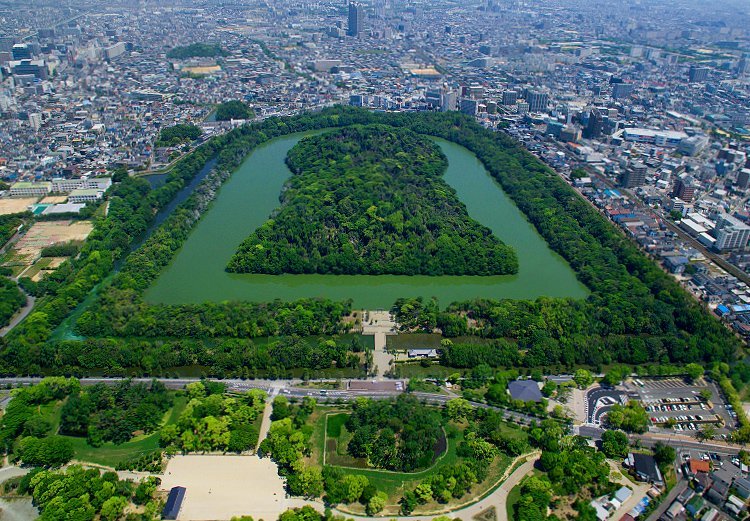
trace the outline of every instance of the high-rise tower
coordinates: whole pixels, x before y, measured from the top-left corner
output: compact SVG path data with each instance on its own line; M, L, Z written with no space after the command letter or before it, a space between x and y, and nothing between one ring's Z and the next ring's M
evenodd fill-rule
M364 10L362 5L357 3L351 2L349 4L347 36L358 37L363 30L364 14Z

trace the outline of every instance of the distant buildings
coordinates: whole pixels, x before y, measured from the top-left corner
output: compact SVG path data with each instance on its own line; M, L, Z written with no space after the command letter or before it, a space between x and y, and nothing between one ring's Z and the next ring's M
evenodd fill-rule
M50 182L17 182L10 186L10 197L42 197L52 193L70 193L69 203L81 203L93 201L101 199L105 191L111 186L112 182L111 178L105 177L103 178L54 179Z
M10 197L39 197L46 196L51 190L51 183L47 182L17 182L10 186Z
M688 203L692 202L695 192L695 188L694 183L692 179L688 177L679 178L675 184L673 192L673 196L682 200Z
M647 167L644 163L638 162L630 165L625 171L622 176L621 183L624 188L633 188L644 185L647 171Z
M638 480L659 485L663 485L663 477L653 456L639 453L629 453L627 458L624 463L629 468L633 471Z
M186 491L186 487L173 487L170 491L164 508L162 512L162 518L166 520L176 520L180 512Z
M631 83L617 83L613 85L612 98L617 100L626 98L632 95L635 86Z
M508 106L515 105L518 99L518 93L515 91L509 90L502 93L502 104Z

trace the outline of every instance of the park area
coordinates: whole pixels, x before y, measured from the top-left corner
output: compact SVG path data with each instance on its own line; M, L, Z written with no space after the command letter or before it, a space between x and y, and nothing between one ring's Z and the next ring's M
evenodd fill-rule
M401 514L401 500L404 494L414 490L422 484L427 483L453 468L467 461L465 455L461 457L459 448L466 440L467 430L470 426L468 421L447 421L441 428L442 434L432 446L430 464L413 471L395 471L375 468L369 458L356 458L351 455L348 446L355 434L348 429L346 423L352 411L346 407L336 406L317 406L308 418L307 425L313 427L310 442L311 452L305 461L308 465L336 467L344 476L364 476L370 485L387 496L385 507L379 514L387 516ZM473 485L467 494L444 501L428 500L414 510L413 515L427 515L463 507L477 498L483 497L493 490L501 481L514 458L500 451L486 466L486 477ZM517 439L526 444L527 436L525 432L505 422L500 422L497 430L505 437ZM339 504L337 508L343 512L358 515L366 515L366 506L357 502Z

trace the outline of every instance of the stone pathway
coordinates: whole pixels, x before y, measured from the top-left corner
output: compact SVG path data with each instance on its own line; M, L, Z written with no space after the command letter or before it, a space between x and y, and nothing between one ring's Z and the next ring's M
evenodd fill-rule
M386 351L386 339L387 335L397 335L397 325L393 320L390 313L386 311L369 311L367 320L363 325L362 335L374 335L374 341L373 364L376 369L376 375L379 379L383 378L385 373L391 369L394 357Z

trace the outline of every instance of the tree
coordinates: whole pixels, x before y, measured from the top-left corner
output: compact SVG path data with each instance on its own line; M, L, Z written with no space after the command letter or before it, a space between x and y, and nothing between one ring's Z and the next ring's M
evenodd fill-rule
M580 389L584 389L591 385L594 381L593 375L588 370L584 369L577 369L574 374L573 379L578 387Z
M364 475L358 475L346 474L342 480L342 487L344 491L344 498L347 503L352 503L359 500L366 487L369 485L369 480Z
M659 441L653 446L654 457L660 467L672 464L676 457L676 452L674 448Z
M643 407L635 401L631 401L625 406L618 404L611 407L606 416L606 424L615 429L621 429L627 432L643 433L647 429L649 420L648 415Z
M45 438L35 438L30 436L21 439L19 443L18 454L21 460L28 465L41 466L59 466L68 462L73 458L74 452L73 446L69 439L58 436L52 436Z
M684 369L687 376L690 382L694 382L703 376L704 372L704 368L700 365L696 363L691 363L686 365Z
M232 100L220 104L216 109L215 116L216 121L242 120L251 118L254 114L253 110L249 108L246 104L238 100Z
M602 450L608 458L622 458L627 455L629 443L627 436L624 432L617 430L607 430L602 435Z
M384 492L378 491L369 501L366 506L366 511L368 515L372 516L378 513L384 509L386 505L388 497Z
M704 401L707 402L711 400L712 396L710 389L702 389L699 393L700 398Z
M713 439L716 435L716 428L711 425L704 425L696 434L697 439L701 441L707 441Z
M460 398L455 398L450 400L446 404L446 411L448 418L454 421L461 421L467 419L471 415L473 408L467 400Z
M123 496L113 496L108 499L102 504L100 512L101 519L105 521L115 521L121 517L128 502Z

